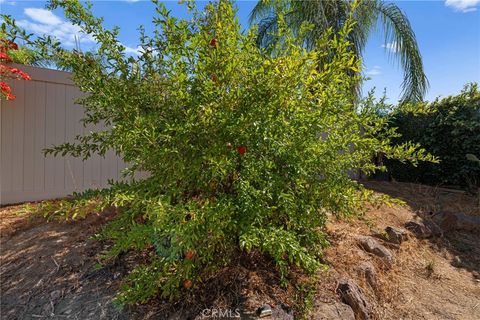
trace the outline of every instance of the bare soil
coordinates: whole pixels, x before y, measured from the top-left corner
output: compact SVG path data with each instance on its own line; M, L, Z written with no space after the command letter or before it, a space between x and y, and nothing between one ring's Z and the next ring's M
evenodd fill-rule
M203 309L240 309L242 319L252 319L256 308L267 302L274 307L282 303L296 308L299 301L292 286L302 284L303 279L299 273L293 273L292 284L285 288L279 288L277 275L271 262L258 255L240 255L234 266L220 272L202 287L184 297L181 301L170 303L157 298L147 304L121 309L115 306L112 301L120 286L122 277L145 258L140 254L128 253L106 266L98 267L98 255L111 244L90 239L106 222L115 216L115 211L106 211L76 222L50 221L22 213L22 205L0 208L0 245L1 319L201 319ZM475 197L462 192L411 184L384 182L364 182L368 188L406 201L406 206L372 208L361 218L348 221L333 219L327 226L328 239L331 244L323 256L329 271L321 272L313 305L341 301L335 291L339 278L350 278L358 283L371 307L373 319L480 319L480 234L455 231L438 237L421 240L412 236L398 247L386 246L396 256L393 265L388 267L377 257L363 251L357 244L357 236L379 235L386 226L401 227L410 219L428 219L431 212L446 211L480 214ZM358 265L365 261L371 262L376 270L379 284L377 290L373 290L358 271ZM324 319L314 307L309 319Z
M84 220L70 223L53 221L48 222L43 219L17 214L17 207L3 208L1 214L1 265L0 269L1 283L1 311L2 319L31 319L54 318L81 319L121 319L121 315L110 303L119 285L108 272L95 272L96 254L101 251L102 244L89 239L98 225L103 224L108 218L110 214L92 215Z

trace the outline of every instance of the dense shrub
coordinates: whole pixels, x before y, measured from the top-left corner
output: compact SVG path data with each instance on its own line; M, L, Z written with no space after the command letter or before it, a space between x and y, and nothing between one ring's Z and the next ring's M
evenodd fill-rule
M86 157L113 149L130 165L128 173L140 170L149 172L149 177L144 180L112 185L112 189L91 195L103 199L100 207L110 205L118 207L121 213L103 232L103 237L114 240L112 247L104 256L111 259L128 250L151 250L148 264L138 267L126 280L121 302L145 301L160 291L162 295L172 297L205 281L219 268L226 265L239 250L258 250L274 259L283 280L292 264L312 273L320 264L321 248L326 245L323 230L327 212L343 215L358 212L373 195L349 178L349 173L359 170L370 173L377 168L368 161L377 152L403 160L429 159L416 146L409 144L393 148L389 142L395 130L383 130L388 121L376 115L369 102L362 107L354 103L353 89L358 80L351 71L359 71L361 63L351 51L351 44L344 40L353 27L349 20L339 34L327 34L318 42L316 50L306 51L302 46L302 35L290 35L279 16L282 41L267 53L257 47L255 29L243 34L230 1L215 2L199 12L189 3L192 18L186 20L173 18L162 4L156 2L155 34L151 37L141 32L141 53L138 57L126 56L125 49L117 39L117 30L106 30L98 19L76 1L52 1L51 8L63 7L67 17L98 41L98 53L88 55L64 49L48 37L32 40L32 45L73 70L73 79L86 96L79 100L86 110L85 124L103 122L109 129L79 136L76 142L53 147L50 152ZM8 17L4 17L10 35L26 38ZM83 196L81 203L92 205Z
M393 160L387 161L388 168L394 178L401 181L408 181L432 184L445 184L472 187L480 183L480 168L476 162L467 159L467 154L480 155L480 95L477 84L468 84L459 95L439 99L427 105L411 106L394 114L390 126L397 127L401 136L394 139L394 143L402 143L406 141L413 141L419 143L430 153L438 157L440 163L422 163L415 167L409 164L403 164ZM412 108L424 110L420 113L416 110L412 112Z

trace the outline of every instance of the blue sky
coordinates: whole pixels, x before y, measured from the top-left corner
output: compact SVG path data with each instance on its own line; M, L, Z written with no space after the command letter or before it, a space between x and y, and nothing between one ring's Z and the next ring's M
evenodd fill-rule
M436 0L432 1L394 1L407 15L415 32L422 55L427 76L430 82L430 89L426 97L430 101L439 96L445 96L458 93L466 82L480 82L480 0ZM61 11L49 12L44 9L45 1L0 0L0 12L14 17L21 26L34 33L46 33L56 35L66 47L74 45L78 30L64 19ZM395 50L394 44L388 44L385 48L382 32L375 32L370 39L364 54L365 74L372 78L364 85L364 92L376 86L377 96L381 95L385 87L390 102L394 103L398 100L401 91L402 73L401 68L386 54L390 50ZM94 1L94 14L105 17L105 22L108 27L117 25L121 28L120 39L134 55L138 42L137 26L144 24L148 30L153 12L153 6L149 1L119 0L117 1ZM238 15L243 27L248 28L248 16L256 1L238 1ZM169 1L165 4L177 16L185 15L186 10L175 1ZM80 38L82 48L87 49L95 44L87 37Z

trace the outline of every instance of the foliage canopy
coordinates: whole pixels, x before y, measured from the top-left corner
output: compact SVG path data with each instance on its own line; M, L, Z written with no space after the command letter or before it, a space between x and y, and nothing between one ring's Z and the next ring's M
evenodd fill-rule
M476 162L468 159L467 154L480 157L480 94L477 84L467 84L460 94L437 100L429 104L412 105L400 109L392 115L390 127L397 127L401 136L394 139L392 143L403 143L407 141L413 141L420 144L431 154L436 156L441 161L437 164L429 163L423 163L416 167L391 160L387 163L389 170L395 179L399 180L435 184L445 184L465 186L471 188L480 183L480 168Z

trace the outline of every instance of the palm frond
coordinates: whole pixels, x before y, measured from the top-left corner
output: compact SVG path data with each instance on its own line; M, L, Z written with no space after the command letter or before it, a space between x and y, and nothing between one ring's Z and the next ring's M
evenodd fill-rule
M396 5L389 3L384 3L376 0L375 5L381 20L384 29L385 37L385 46L390 45L390 55L399 61L404 71L404 78L402 84L402 93L401 102L411 101L412 102L422 101L429 87L429 83L424 71L423 62L414 32L407 17Z
M380 0L362 0L354 13L356 23L349 37L354 52L357 56L361 57L370 35L379 21L383 29L385 37L385 46L389 43L395 44L394 52L389 53L391 57L399 61L404 72L404 78L402 84L402 102L408 101L413 102L422 100L428 89L429 85L424 71L422 59L414 33L406 15L394 3L385 3ZM280 39L274 35L278 28L277 22L279 2L285 10L285 20L288 26L294 34L298 33L303 23L307 23L314 26L306 36L304 44L307 50L313 50L317 40L331 27L335 33L341 29L349 15L351 2L347 0L313 0L305 1L283 0L276 1L260 0L251 12L250 19L251 24L258 24L258 34L257 45L264 47L268 47Z
M272 2L264 0L260 0L255 6L252 10L249 17L249 24L253 24L257 23L265 18L270 16L275 12L275 8Z

